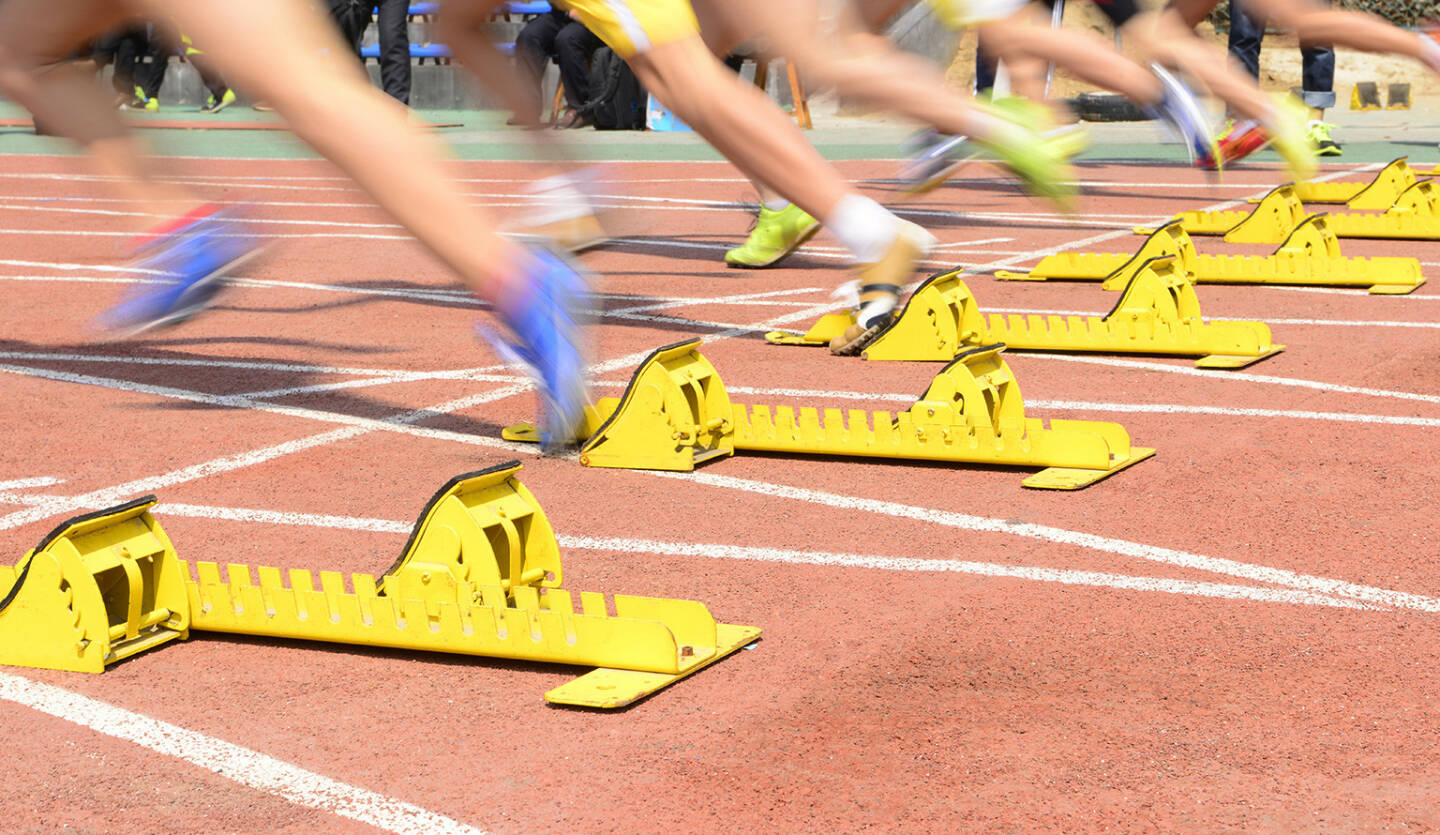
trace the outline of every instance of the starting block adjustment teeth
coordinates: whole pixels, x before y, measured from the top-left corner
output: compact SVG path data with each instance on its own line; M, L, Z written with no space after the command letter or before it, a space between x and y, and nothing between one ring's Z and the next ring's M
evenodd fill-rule
M109 663L196 630L600 667L545 694L552 703L611 708L629 704L750 644L760 636L759 628L716 623L703 603L687 600L653 598L581 592L577 599L559 586L562 574L556 537L538 502L516 477L518 461L451 479L426 505L399 559L381 576L319 571L293 570L199 562L192 573L149 512L154 496L70 520L46 538L16 569L0 568L0 582L10 589L0 601L0 663L54 669L99 672Z
M577 612L571 592L559 588L561 569L555 534L538 503L515 476L521 465L513 462L453 479L427 503L399 560L379 579L359 573L346 578L337 572L320 572L318 590L310 572L228 564L223 577L216 563L198 562L189 590L193 629L598 667L603 668L546 694L550 702L608 708L626 705L699 669L757 639L760 629L716 623L703 604L693 601L615 595L613 617L601 593L581 592Z
M1177 222L1155 230L1135 255L1112 254L1054 255L1041 260L1029 276L1035 279L1072 278L1101 279L1103 289L1117 291L1125 289L1140 267L1154 257L1174 256L1176 267L1195 283L1212 283L1366 287L1374 294L1407 294L1425 283L1419 259L1407 257L1345 257L1340 254L1339 240L1329 228L1326 215L1311 215L1298 225L1272 255L1264 256L1198 254L1190 237ZM1099 273L1099 266L1109 263L1121 264L1109 274ZM1072 262L1067 259L1094 259Z
M1255 321L1207 321L1202 317L1194 285L1176 265L1173 257L1156 257L1144 263L1130 279L1115 307L1104 317L1017 315L994 315L987 318L990 337L1018 350L1165 354L1200 357L1195 365L1210 368L1240 368L1281 352L1285 346L1272 344L1269 326Z
M1259 322L1207 322L1202 318L1195 290L1174 256L1154 256L1139 264L1127 278L1122 297L1105 317L982 314L957 270L933 276L917 289L900 314L861 353L867 360L948 361L963 350L986 344L1002 343L1013 350L1073 352L1162 354L1199 357L1197 365L1214 368L1240 368L1280 352L1284 346L1271 344L1269 326ZM1167 227L1154 233L1141 252L1175 250L1193 258L1193 247L1178 227ZM808 338L783 344L826 344Z
M1076 490L1153 455L1154 449L1132 447L1124 427L1111 423L1055 420L1047 427L1041 420L1025 418L1019 390L996 345L972 349L955 356L937 375L920 401L903 413L731 403L714 368L699 353L700 340L696 339L660 348L637 370L625 395L596 409L607 421L582 446L583 465L672 470L742 451L874 457L1049 468L1024 480L1025 486ZM523 424L506 437L529 439ZM968 294L958 281L943 294ZM603 464L586 451L604 452ZM954 311L966 308L962 305L942 307ZM917 311L938 309L922 306Z
M171 543L148 511L157 501L153 496L69 519L49 534L13 568L0 567L0 588L8 589L0 600L0 664L97 673L110 664L166 642L187 637L190 626L186 592L180 566Z

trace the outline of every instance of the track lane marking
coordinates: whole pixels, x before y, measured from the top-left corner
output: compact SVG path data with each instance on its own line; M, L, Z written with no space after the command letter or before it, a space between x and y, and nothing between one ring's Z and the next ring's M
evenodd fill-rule
M905 572L958 573L1055 583L1251 601L1358 609L1376 609L1374 605L1305 590L1279 589L1168 578L962 560L916 558L705 543L664 542L645 539L556 535L562 548L737 560ZM156 514L241 522L404 535L412 530L413 524L397 520L164 502L153 507ZM0 503L32 504L68 498L63 496L0 491ZM102 509L107 505L95 504L88 509ZM186 556L192 562L203 557Z
M1370 603L1431 613L1440 611L1440 598L1368 586L1222 558L1209 557L1179 550L1039 524L1010 522L1005 520L833 493L699 471L684 473L640 471L655 477L690 481L704 485L799 501L847 510L856 510L977 532L998 533L1051 542L1268 583L1321 594L1342 596Z
M421 807L324 776L254 750L57 687L0 670L0 698L210 771L228 780L299 805L339 816L390 832L418 835L433 833L480 833L478 829Z

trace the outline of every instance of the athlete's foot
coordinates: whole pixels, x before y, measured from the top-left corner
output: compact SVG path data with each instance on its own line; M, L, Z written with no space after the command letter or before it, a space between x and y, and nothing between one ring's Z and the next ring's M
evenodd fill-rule
M1308 113L1299 102L1287 96L1276 101L1272 115L1266 126L1270 134L1271 144L1284 159L1290 176L1295 180L1305 180L1315 175L1317 168L1316 149L1307 134Z
M1076 190L1074 171L1068 161L1076 145L1074 138L1057 139L1045 136L1042 132L1046 127L1045 123L1017 124L1010 115L1015 112L977 105L977 109L995 116L989 135L975 142L988 150L1019 179L1026 190L1033 195L1049 201L1066 213L1074 211Z
M965 163L978 156L978 151L966 136L945 136L930 129L914 136L906 145L908 159L903 165L899 174L903 190L911 194L920 194L933 190L945 182Z
M1219 151L1207 116L1193 92L1184 83L1161 67L1153 64L1151 68L1162 87L1163 92L1161 101L1149 109L1152 115L1167 122L1183 141L1193 163L1206 168L1218 169L1223 166L1223 158Z
M754 226L744 244L725 253L725 262L732 267L761 268L776 264L793 252L812 237L821 227L817 220L792 203L779 210L771 210L762 204Z
M518 233L523 236L540 238L551 243L560 250L575 253L606 243L610 239L592 195L594 189L589 172L581 170L545 178L529 185L526 190L533 198L532 206L520 217Z
M1056 111L1047 105L1019 96L1012 95L992 98L991 107L1007 119L1040 135L1055 154L1064 160L1069 161L1089 148L1090 144L1088 131L1081 123L1073 121L1066 123L1059 122L1055 117Z
M218 113L236 102L236 93L232 90L226 89L224 93L218 98L212 94L209 98L206 105L201 108L199 112L210 114Z
M117 305L99 317L98 325L120 336L132 335L152 328L181 323L206 309L226 285L227 276L256 253L258 241L230 211L207 205L150 232L136 247L131 266L143 281Z
M1196 166L1212 169L1233 164L1268 146L1271 134L1255 120L1245 120L1237 122L1232 120L1217 138L1218 162L1214 159L1197 159Z
M926 257L937 241L928 232L914 224L902 221L900 231L883 257L875 263L859 265L855 282L859 290L859 296L855 323L847 327L846 331L829 342L829 349L833 355L855 355L860 353L891 320L899 303L901 289L909 280L920 261Z
M1331 135L1334 126L1318 120L1312 120L1307 123L1306 136L1316 149L1317 156L1340 156L1343 152L1340 145L1334 141Z
M542 452L547 455L565 451L577 441L587 403L584 334L581 319L588 306L589 291L587 283L576 267L561 255L540 247L525 249L526 288L510 310L499 310L501 319L516 337L516 343L504 343L482 328L481 332L507 358L522 363L534 380L541 397L540 421Z

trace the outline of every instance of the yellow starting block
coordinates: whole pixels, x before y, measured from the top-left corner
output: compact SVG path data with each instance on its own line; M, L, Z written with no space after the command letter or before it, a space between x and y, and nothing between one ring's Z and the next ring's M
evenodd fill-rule
M1133 256L1120 253L1068 253L1046 256L1028 273L997 271L996 278L1015 280L1102 280L1105 290L1122 290L1143 264L1156 257L1175 257L1176 267L1195 283L1269 284L1284 285L1364 287L1374 294L1408 294L1426 282L1418 259L1409 257L1346 257L1340 254L1339 240L1329 228L1326 215L1309 215L1270 256L1217 256L1197 253L1193 241L1178 222L1156 229Z
M1123 426L1105 422L1054 420L1047 427L1041 419L1027 418L1017 383L1000 354L1004 345L985 346L958 355L940 371L919 401L904 413L800 407L732 404L715 368L699 352L700 340L692 339L658 349L639 366L621 398L603 398L587 410L580 459L585 466L686 471L703 462L747 450L812 455L841 455L1047 468L1023 481L1025 487L1077 490L1155 454L1153 449L1133 447ZM531 424L516 424L501 432L507 440L537 442L539 434Z
M190 627L186 590L171 543L147 511L156 501L151 496L111 508L69 519L49 534L13 568L0 567L0 586L9 590L0 601L0 663L59 670L98 673L110 664L172 640L186 638Z
M154 496L67 522L28 556L18 570L0 569L12 589L0 614L0 664L99 672L103 665L196 630L600 667L545 694L549 702L609 709L629 704L732 653L760 637L759 628L716 623L703 604L694 601L614 595L612 617L602 593L580 592L578 612L571 593L560 588L562 573L555 534L534 496L514 477L521 465L514 462L452 479L427 503L399 559L381 577L320 571L318 589L312 572L233 564L197 563L194 577L149 512Z
M1283 185L1266 195L1250 214L1239 212L1185 212L1170 222L1180 223L1188 234L1223 235L1227 242L1250 243L1283 243L1305 217L1303 208L1291 185ZM1420 180L1404 190L1392 205L1382 213L1332 213L1327 215L1327 224L1336 237L1423 240L1440 240L1440 202L1430 180ZM1137 227L1136 232L1147 234L1155 230Z
M1408 164L1408 158L1402 157L1389 163L1369 182L1348 182L1330 181L1324 182L1302 181L1291 184L1296 195L1302 203L1344 203L1352 210L1371 210L1382 211L1394 205L1400 194L1416 182L1416 175Z
M1032 351L1163 354L1198 357L1197 366L1213 368L1241 368L1282 351L1285 346L1272 344L1269 326L1256 321L1204 321L1194 287L1172 256L1156 256L1136 265L1126 280L1121 297L1107 316L1014 315L984 315L956 270L931 277L914 292L900 315L861 352L867 360L947 361L964 349L1000 342L1013 350ZM802 335L774 331L765 337L774 344L822 346L853 322L853 314L831 314Z
M1225 211L1186 211L1168 221L1166 225L1179 223L1189 235L1223 236L1225 241L1233 243L1280 243L1305 219L1305 211L1291 184L1277 186L1269 193L1249 212L1237 210ZM1156 229L1147 227L1137 227L1133 230L1139 234L1152 234Z

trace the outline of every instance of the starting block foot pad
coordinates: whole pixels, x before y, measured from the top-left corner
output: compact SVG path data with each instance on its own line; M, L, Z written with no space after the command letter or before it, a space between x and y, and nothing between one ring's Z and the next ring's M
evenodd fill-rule
M756 627L716 624L716 647L707 659L675 675L610 668L600 668L550 690L544 695L547 701L554 704L605 709L624 707L697 671L751 644L760 637L761 630Z
M552 701L600 707L626 705L710 664L760 637L759 628L716 623L702 602L569 591L559 587L562 575L555 535L537 501L515 476L521 465L513 462L454 478L429 500L398 560L379 577L244 565L198 562L193 567L180 559L151 513L154 496L70 520L44 539L15 569L0 568L10 591L0 603L0 663L100 673L106 664L196 630L600 667L583 685L561 691Z
M0 588L8 589L0 603L0 664L82 672L100 673L110 664L172 640L187 638L190 621L181 567L169 539L148 512L157 500L149 496L118 506L74 517L53 530L13 568L0 567Z
M636 371L624 396L598 404L594 412L604 423L582 446L582 465L650 469L687 469L711 459L718 448L726 455L747 451L902 459L1080 470L1085 474L1033 485L1069 490L1103 478L1153 454L1153 449L1132 447L1126 429L1115 423L1055 420L1048 424L1025 416L1018 385L1000 354L1004 345L988 345L963 351L940 370L918 402L903 413L731 403L717 372L699 353L700 340L694 339L657 349ZM534 435L522 425L505 436L520 440ZM603 460L585 452L604 453Z

